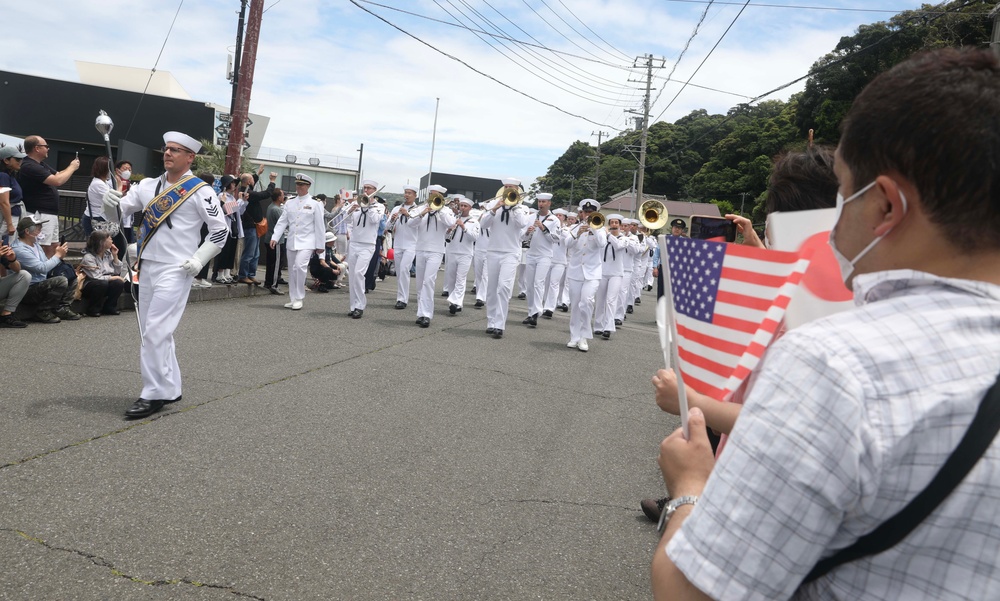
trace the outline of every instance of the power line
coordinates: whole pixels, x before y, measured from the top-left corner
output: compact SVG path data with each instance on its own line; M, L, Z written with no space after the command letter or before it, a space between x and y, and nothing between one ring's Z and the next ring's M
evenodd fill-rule
M840 7L809 6L773 4L753 3L749 6L764 8L778 8L808 10L831 11L873 13L897 14L908 9L902 9L895 10L887 9L871 9ZM702 4L706 3L712 4L714 0L662 0L668 2L698 4ZM948 13L948 11L935 11L913 10L914 14L940 16ZM740 6L741 2L715 0L714 4ZM986 16L990 14L988 11L981 13L968 13L982 16Z
M545 23L563 38L581 50L597 59L597 55L595 55L578 44L567 36L553 25L546 19L533 7L526 0L522 0L522 3L526 6L541 20ZM558 14L555 15L566 23ZM579 35L579 33L571 27L570 28ZM601 50L606 53L602 48ZM542 0L542 1L544 5L544 0Z
M669 74L667 75L666 80L669 81L672 77L684 55L687 51L691 43L698 33L701 25L702 25L712 5L713 0L709 0L708 4L705 8L700 17L673 66ZM662 86L658 91L656 97L650 106L651 109L658 101L664 88Z
M581 119L595 125L617 130L619 129L570 112L555 105L531 96L472 66L460 59L443 51L391 22L361 5L362 0L348 0L360 9L414 40L451 59L482 76L487 78L504 87L535 102L549 107L569 116Z
M626 60L630 61L632 57L618 49L608 42L593 30L572 11L562 0L558 0L561 6L587 29L587 30ZM550 6L548 10L552 10Z
M123 139L128 139L130 132L147 91L162 55L180 11L185 0L180 0L177 10L169 28L151 72L131 119L125 135Z

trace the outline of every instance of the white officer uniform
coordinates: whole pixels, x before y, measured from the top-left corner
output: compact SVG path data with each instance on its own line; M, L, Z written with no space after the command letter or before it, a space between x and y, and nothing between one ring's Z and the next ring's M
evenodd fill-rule
M326 243L325 236L324 208L323 204L313 199L308 193L291 199L286 202L282 213L275 225L272 240L280 240L287 229L286 250L289 277L288 284L290 300L285 306L296 310L301 308L305 293L305 283L309 261L312 255L324 252ZM307 182L312 185L312 178L302 173L297 173L295 177L297 182Z
M488 276L486 301L487 315L487 328L504 332L515 275L520 258L522 232L531 224L532 218L526 208L519 204L511 208L505 207L502 199L496 199L483 216L481 222L484 227L490 228L490 241L487 256L487 266ZM505 185L518 186L520 182L512 177L502 180Z
M356 204L347 209L350 213L346 218L349 224L350 238L350 244L348 248L348 267L350 306L351 311L358 310L362 311L366 308L367 298L365 291L365 283L366 273L374 253L381 220L385 212L385 206L373 199L367 208L362 208ZM363 180L363 186L371 186L377 189L379 184L371 180Z
M527 292L528 316L538 317L542 310L543 300L546 289L546 285L554 255L561 254L565 257L565 249L563 242L562 226L557 217L550 211L545 215L537 214L534 221L541 222L541 226L532 232L530 246L526 253L525 279L528 287ZM547 193L536 194L538 200L550 200L552 195Z
M571 229L571 233L576 237L568 242L569 252L567 270L567 284L570 299L570 343L566 346L574 346L583 350L587 348L586 341L592 338L592 325L596 293L602 278L603 251L607 244L607 235L605 229L593 230L584 220ZM581 209L588 204L597 209L600 203L592 199L584 199L580 204Z
M601 253L602 257L602 277L595 298L595 311L594 330L615 332L614 320L624 277L624 265L627 255L628 242L624 238L612 235L609 231L606 238L606 244ZM607 217L608 221L615 219L621 223L623 216L616 214L612 214Z
M452 232L450 241L446 244L446 263L444 289L451 290L448 299L450 305L455 305L460 311L463 305L468 274L475 251L476 243L480 236L480 232L478 220L470 214L470 217L457 217L455 228ZM459 205L472 206L472 202L463 195L459 201ZM461 223L464 227L459 227L457 223Z
M553 312L560 303L560 298L563 292L567 260L567 255L569 235L568 230L560 219L559 235L560 241L558 248L553 248L549 273L547 277L547 286L542 305L543 311ZM553 214L557 216L561 215L565 216L567 212L561 208L553 211Z
M446 231L455 224L456 218L452 210L445 206L438 211L430 212L425 209L407 222L407 226L416 232L416 277L418 308L416 317L431 319L433 315L436 279L444 256ZM446 193L446 189L437 185L428 186L428 192Z
M183 314L194 279L180 265L192 257L199 248L201 241L200 233L202 224L208 225L207 240L222 249L229 231L218 198L210 186L204 186L175 209L148 240L140 257L138 308L142 337L140 361L143 384L140 399L174 401L182 395L182 380L176 357L173 335ZM132 187L120 202L121 215L131 215L142 210L160 193L172 187L164 175L157 178L147 178ZM175 142L196 152L202 147L197 141L176 132L167 132L163 142Z
M392 224L389 228L393 236L394 261L397 280L397 302L408 303L410 290L410 268L413 264L416 254L416 230L406 227L409 218L408 211L416 207L416 203L409 205L401 204L392 209L389 216ZM406 185L403 190L420 191L414 186Z

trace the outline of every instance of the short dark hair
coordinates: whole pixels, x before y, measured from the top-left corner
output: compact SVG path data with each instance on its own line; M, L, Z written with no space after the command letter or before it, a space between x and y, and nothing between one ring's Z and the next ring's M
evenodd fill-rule
M89 237L86 244L86 251L98 257L100 253L100 248L104 241L112 236L107 231L101 230L94 230Z
M132 163L130 161L126 160L119 160L119 161L115 163L115 168L120 170L124 165L129 165L130 169L132 167Z
M768 214L778 211L785 212L835 207L838 188L838 181L833 168L834 162L833 149L823 146L815 146L803 151L792 151L781 154L776 159L770 176L765 204L765 209Z
M271 192L270 196L272 201L276 201L282 197L284 192L281 188L275 187Z
M35 149L42 139L39 135L31 135L26 137L23 145L25 154L29 154Z
M965 253L1000 247L1000 171L997 167L1000 162L1000 61L989 50L944 48L916 55L878 76L859 94L841 125L840 154L858 189L883 174L898 172L919 190L921 207L930 221L941 229L949 241Z
M197 177L208 184L212 186L215 182L215 176L209 172L198 173Z
M110 176L109 164L110 162L107 156L98 156L94 161L92 168L92 177L105 180Z

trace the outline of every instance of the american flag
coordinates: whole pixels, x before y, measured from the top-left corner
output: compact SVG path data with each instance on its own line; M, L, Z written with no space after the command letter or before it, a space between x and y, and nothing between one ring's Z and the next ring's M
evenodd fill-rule
M232 198L231 195L227 197L231 199L222 203L223 208L226 215L231 215L237 210L239 205L237 200Z
M792 295L810 261L796 253L767 250L736 244L667 236L667 247L682 376L686 385L717 400L724 400L735 391L758 363L781 322Z

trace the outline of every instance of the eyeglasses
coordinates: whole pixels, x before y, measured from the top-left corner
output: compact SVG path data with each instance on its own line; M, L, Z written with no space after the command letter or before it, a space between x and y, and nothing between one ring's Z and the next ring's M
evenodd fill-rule
M36 147L41 148L49 148L50 146L46 144L36 144Z
M184 152L187 153L194 154L193 152L187 149L178 147L173 147L165 146L160 150L165 154L176 154Z

